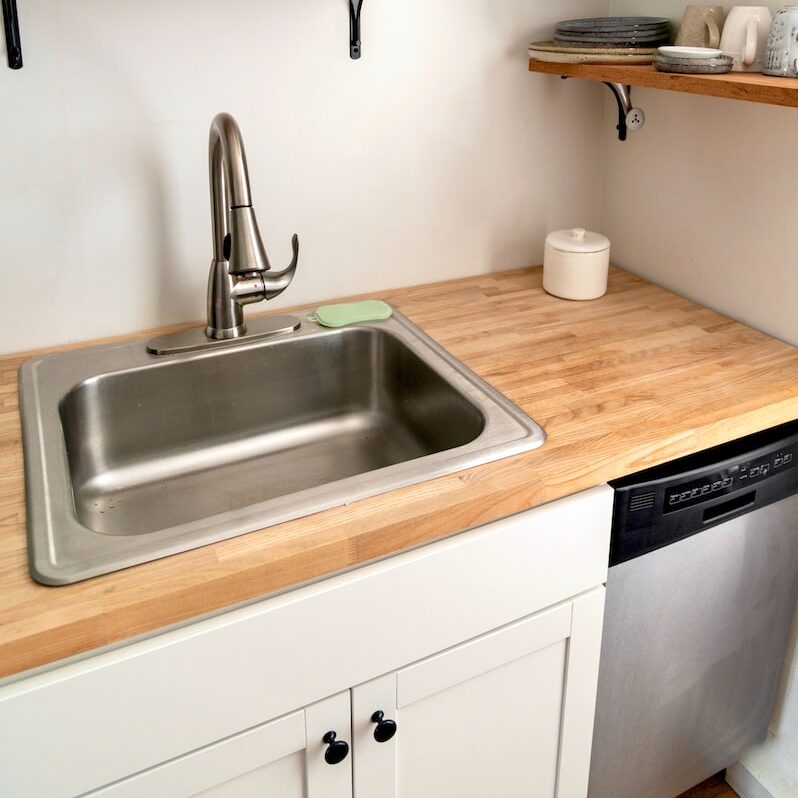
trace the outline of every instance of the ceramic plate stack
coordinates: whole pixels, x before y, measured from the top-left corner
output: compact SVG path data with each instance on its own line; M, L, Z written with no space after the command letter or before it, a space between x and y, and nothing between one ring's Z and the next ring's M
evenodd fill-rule
M557 24L554 38L556 42L583 46L587 44L597 47L637 47L654 48L668 43L670 35L670 23L667 18L657 17L607 17L603 18L580 19L564 21Z
M733 63L733 58L716 49L699 47L668 46L659 48L653 62L656 69L660 71L681 74L724 74L731 70Z
M565 63L610 63L642 64L651 63L658 47L669 42L670 24L668 18L656 17L603 17L562 21L557 24L553 42L540 42L531 44L529 48L530 56L538 60Z
M529 56L537 60L555 63L594 64L651 64L656 53L656 48L628 47L592 47L568 46L552 41L536 42L529 45Z

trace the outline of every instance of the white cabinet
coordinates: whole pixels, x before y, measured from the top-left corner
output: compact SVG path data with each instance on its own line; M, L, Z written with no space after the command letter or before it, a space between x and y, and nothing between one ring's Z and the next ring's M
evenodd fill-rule
M584 595L400 669L318 703L91 793L90 798L219 798L353 798L451 798L483 798L487 795L526 795L538 798L585 798L605 591L600 587Z
M483 798L488 795L545 798L584 798L586 792L604 596L602 589L503 628L355 688L352 703L355 796L369 798ZM375 711L396 723L396 733L387 741L376 740Z
M276 796L283 798L446 798L450 796L527 795L537 798L585 798L591 741L613 493L603 486L176 630L0 686L0 796L7 798L144 797L166 798ZM346 760L330 766L324 758L328 730L351 746ZM374 740L376 710L399 725L395 736L381 744Z
M262 798L267 795L282 798L352 798L351 756L348 751L350 731L350 695L345 692L182 757L92 793L87 798L235 798ZM344 746L343 756L331 766L324 759L328 747L323 738L331 733L337 734L334 745Z

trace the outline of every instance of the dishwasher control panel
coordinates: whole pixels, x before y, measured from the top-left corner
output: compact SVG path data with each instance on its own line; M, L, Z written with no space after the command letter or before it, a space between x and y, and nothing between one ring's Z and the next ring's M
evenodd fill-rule
M788 449L769 454L763 458L734 465L728 468L667 488L665 492L663 511L667 513L693 506L761 481L780 471L794 466L796 462L796 445Z
M636 557L767 504L798 492L798 420L611 482L615 492L610 565Z

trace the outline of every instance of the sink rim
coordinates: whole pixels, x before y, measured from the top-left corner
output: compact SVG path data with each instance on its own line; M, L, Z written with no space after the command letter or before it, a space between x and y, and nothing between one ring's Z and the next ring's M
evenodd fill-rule
M219 349L156 357L146 351L146 339L79 349L27 361L19 370L20 410L23 435L29 564L32 578L49 585L66 584L296 520L336 507L424 482L539 447L545 442L545 431L531 418L396 310L388 321L359 324L337 329L323 328L311 321L311 313L298 314L302 323L298 331ZM481 434L466 444L266 500L157 531L127 536L111 536L83 527L76 515L59 411L60 400L80 384L106 374L167 366L171 363L225 355L245 348L259 349L290 344L293 340L345 334L356 328L374 328L398 338L483 414L485 423Z

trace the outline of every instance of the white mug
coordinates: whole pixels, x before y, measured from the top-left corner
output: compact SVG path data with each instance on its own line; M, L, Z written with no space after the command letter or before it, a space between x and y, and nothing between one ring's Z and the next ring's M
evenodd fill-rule
M765 6L736 6L731 9L724 25L719 48L734 59L732 71L761 72L763 68L768 36L772 18L769 8Z

